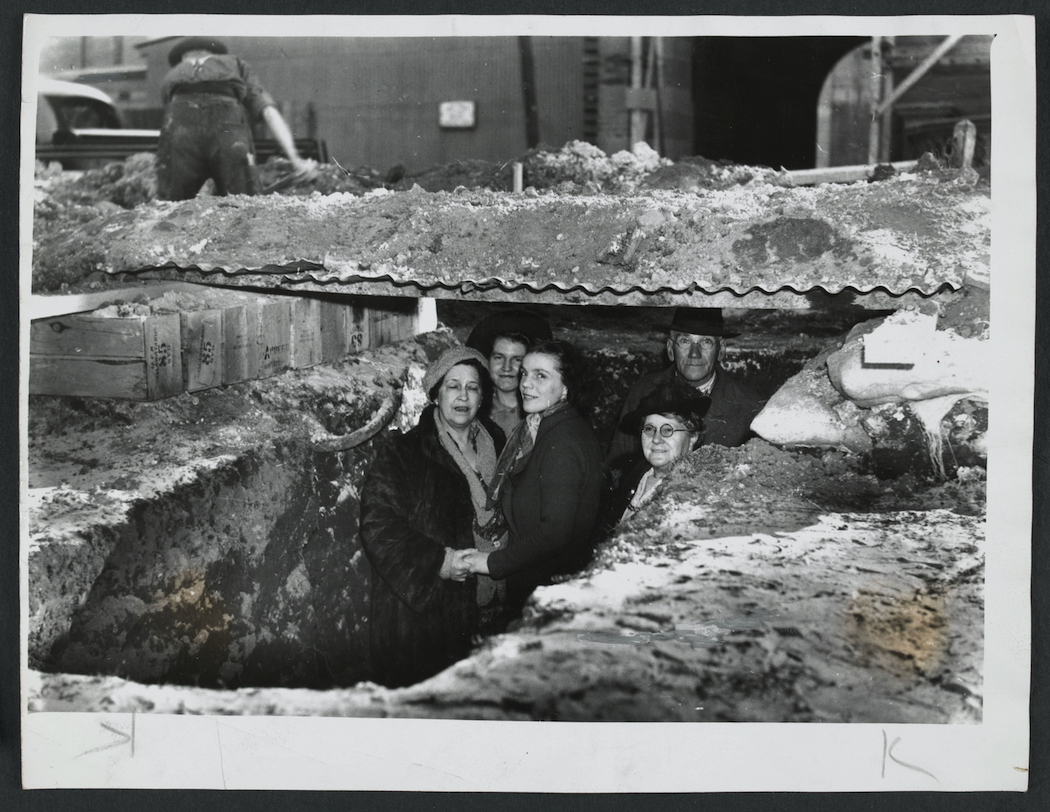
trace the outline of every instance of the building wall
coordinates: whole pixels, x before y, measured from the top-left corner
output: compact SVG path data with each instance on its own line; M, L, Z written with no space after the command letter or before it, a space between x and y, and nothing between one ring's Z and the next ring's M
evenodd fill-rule
M990 158L991 126L990 51L992 38L988 36L967 36L960 41L909 90L895 103L891 118L892 136L888 158L895 161L915 159L928 150L938 153L944 150L955 122L965 118L975 122L979 137L977 164ZM819 105L818 166L838 166L867 163L870 113L873 103L870 44L862 44L842 58L828 75L821 93ZM895 37L883 46L886 66L892 73L894 87L900 85L926 58L944 38L936 36Z
M318 136L326 140L330 154L344 166L365 165L383 169L402 163L410 172L435 164L467 159L506 160L527 150L520 59L517 37L453 38L246 38L227 38L228 47L251 64L263 84L277 100L297 136L308 136L311 106ZM583 136L582 38L535 37L533 43L541 143L557 148L567 141ZM470 130L442 129L437 122L440 102L472 99L476 105L476 126ZM174 39L145 44L150 90L158 100L169 51Z
M65 71L87 68L109 67L117 65L138 66L142 64L141 56L135 46L146 41L147 37L137 36L77 36L73 37L51 37L42 46L38 66L41 73L50 76L55 76Z
M224 37L229 49L249 62L272 95L297 137L321 137L327 142L329 154L345 166L367 166L384 170L401 163L410 172L436 164L471 159L506 162L527 149L519 37L408 38ZM540 146L555 150L571 140L588 140L610 153L629 147L627 93L629 82L630 37L532 37ZM46 75L75 70L83 76L66 75L108 91L122 111L127 127L159 128L162 116L160 89L169 67L167 57L178 36L121 44L124 64L146 65L146 78L128 82L84 69L106 67L118 49L112 38L68 38L56 43L40 66ZM664 38L659 132L650 121L646 140L669 158L692 155L693 121L691 85L692 38ZM470 129L442 129L438 124L438 106L442 101L473 100L477 108L476 126Z
M660 133L656 130L652 116L648 121L646 141L666 157L676 159L693 154L692 61L692 38L662 38L663 56L659 95L660 119ZM627 106L627 90L631 83L631 37L603 37L600 41L599 106L598 146L608 154L631 147L629 135L630 111Z

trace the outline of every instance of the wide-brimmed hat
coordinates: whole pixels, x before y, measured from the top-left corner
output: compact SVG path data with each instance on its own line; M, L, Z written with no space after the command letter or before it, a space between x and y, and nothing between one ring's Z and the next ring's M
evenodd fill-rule
M740 334L726 328L721 308L677 307L675 311L669 330L688 334L727 337L734 337Z
M214 54L227 54L228 50L225 44L220 40L208 37L186 37L179 41L169 52L168 59L170 66L175 67L182 59L183 55L191 51L200 50L208 51Z
M552 331L546 319L528 310L516 309L490 314L476 324L466 341L466 345L479 351L486 358L491 355L493 346L497 337L507 335L519 335L524 337L529 345L552 339Z
M442 379L449 370L458 364L473 360L479 363L484 371L487 367L487 360L475 349L463 346L457 346L444 351L427 369L424 375L423 382L424 392L429 393Z
M620 429L630 434L639 434L647 416L655 414L678 416L684 423L696 426L698 431L703 431L704 424L703 419L711 405L711 399L705 395L695 394L665 388L661 388L644 397L636 408L627 413L621 421Z

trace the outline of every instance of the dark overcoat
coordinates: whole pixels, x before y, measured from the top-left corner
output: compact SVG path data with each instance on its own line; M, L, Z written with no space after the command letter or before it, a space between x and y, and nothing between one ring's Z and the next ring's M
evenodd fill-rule
M466 478L438 439L433 407L427 407L416 426L404 435L392 437L380 450L365 479L361 496L361 542L373 569L369 628L374 682L393 687L413 684L434 674L468 655L476 623L476 578L472 576L461 582L439 578L446 547L459 549L475 547L473 528L474 511ZM502 431L490 424L486 425L499 453L503 444Z
M540 423L532 454L512 469L503 488L501 503L509 528L508 547L490 553L488 560L489 573L494 578L507 578L512 602L522 599L538 584L545 583L555 575L574 571L586 563L587 548L596 516L602 483L602 458L599 444L590 425L570 406L544 418Z
M621 459L617 466L608 472L603 490L593 536L593 545L606 540L620 522L644 475L653 466L641 455L630 455Z

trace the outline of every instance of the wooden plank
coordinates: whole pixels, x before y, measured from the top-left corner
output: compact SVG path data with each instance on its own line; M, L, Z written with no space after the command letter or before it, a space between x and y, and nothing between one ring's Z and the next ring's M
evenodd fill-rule
M142 319L105 318L73 314L32 321L30 329L30 353L39 355L77 356L111 358L133 358L144 359L144 324Z
M321 360L325 362L337 361L346 356L348 350L347 337L347 318L350 307L343 303L326 300L320 302L320 314Z
M30 295L27 315L32 320L94 310L103 305L119 300L128 301L158 298L166 292L173 291L199 291L209 286L190 282L172 281L117 289L110 289L93 293L62 295Z
M401 315L399 321L400 333L399 340L406 340L415 336L418 331L418 315L415 309Z
M197 391L222 385L223 379L224 345L223 311L216 308L181 313L182 344L184 349L184 366L186 374L186 391Z
M377 301L376 305L367 307L369 330L371 346L375 347L407 339L415 335L418 321L416 300L412 298L399 298L390 297Z
M256 352L258 356L258 378L265 378L278 374L291 367L291 301L280 301L264 304L261 309L259 323L259 336Z
M320 316L320 303L319 299L303 297L292 300L292 367L297 369L312 366L321 362L322 346Z
M871 176L875 168L874 164L855 165L831 167L803 170L792 170L787 172L787 176L792 186L812 185L823 183L844 183L865 180ZM916 160L894 162L889 165L899 172L908 172L915 168Z
M261 308L257 305L244 305L225 308L223 312L224 346L223 384L231 384L259 378L259 325Z
M147 373L146 361L142 358L100 359L39 355L30 355L29 393L35 395L54 395L119 398L137 400L146 400L148 396Z
M388 312L382 310L369 308L370 346L377 347L390 343L391 331L391 323L392 315Z
M348 322L347 327L347 354L353 354L374 346L371 341L370 313L368 307L354 303L347 315Z
M152 400L178 394L183 390L182 354L180 320L179 313L153 315L145 321L145 338L148 398Z

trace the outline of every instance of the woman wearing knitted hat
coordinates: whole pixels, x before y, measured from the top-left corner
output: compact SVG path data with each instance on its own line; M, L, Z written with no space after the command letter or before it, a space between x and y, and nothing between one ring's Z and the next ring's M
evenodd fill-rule
M180 40L169 53L170 70L162 83L162 100L165 106L157 154L157 197L168 200L184 200L193 198L209 178L214 181L217 194L257 194L251 122L256 119L264 120L297 172L305 175L316 166L315 162L302 159L296 149L293 137L272 96L262 87L250 66L239 57L229 54L223 41L208 37L188 37Z
M445 351L426 371L423 382L431 402L415 427L382 447L366 477L361 496L360 537L373 571L369 627L374 681L391 687L412 684L433 675L468 654L475 631L501 630L504 586L484 576L468 576L465 568L453 566L455 551L469 549L495 551L506 545L506 526L499 508L488 505L486 486L493 476L504 438L501 430L478 414L485 388L489 386L486 359L474 349L458 347Z

